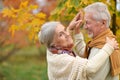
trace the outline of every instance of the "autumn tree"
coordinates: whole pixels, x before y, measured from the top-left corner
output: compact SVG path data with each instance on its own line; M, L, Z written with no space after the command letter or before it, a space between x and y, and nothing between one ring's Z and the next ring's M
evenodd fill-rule
M26 33L26 38L30 38L28 39L32 42L34 42L32 41L37 42L38 38L38 33L40 29L40 27L46 20L46 14L42 12L34 13L33 14L33 10L38 9L38 5L36 4L31 4L31 0L15 0L15 4L13 4L14 0L4 0L5 2L5 6L7 7L4 7L2 11L0 13L1 18L0 19L0 23L4 23L5 25L3 28L1 24L0 25L0 34L1 32L0 41L0 48L3 49L5 45L7 46L9 42L10 45L10 39L11 37L15 38L16 35L18 31L21 31L21 36L22 34L22 33L26 32L25 35ZM20 48L21 47L16 45L16 44L20 44L19 43L15 43L15 46L13 48L10 52L6 52L6 55L4 52L5 57L4 57L1 59L2 56L0 57L0 61L2 61L11 55L15 53L14 52ZM0 55L2 55L2 50L0 51ZM13 2L11 3L7 3L7 1ZM9 33L11 33L11 36L9 36ZM18 36L22 38L20 35L17 35ZM24 43L22 44L26 45ZM26 41L22 41L24 42ZM9 6L6 6L7 5Z
M117 24L119 26L112 26L111 24L111 29L116 27L119 28L120 26L119 22L120 20L120 12L117 12L116 9L115 0L59 0L58 3L58 4L55 10L51 13L52 17L50 18L57 20L59 20L68 24L73 17L79 12L79 10L92 3L96 2L100 1L98 2L103 2L104 3L108 6L111 16L113 16L112 20L115 20L113 19L114 17L113 13L114 14L117 16ZM116 22L114 23L115 25L116 23ZM113 32L116 33L116 32L117 31Z
M28 31L28 36L30 40L37 40L37 36L39 29L40 31L40 27L45 21L46 16L45 14L41 12L34 14L33 15L32 10L36 9L39 7L36 5L30 5L28 4L28 0L21 2L19 7L17 8L19 9L15 9L15 8L11 6L10 8L4 8L2 12L3 16L4 17L8 17L6 18L10 19L11 22L9 26L9 30L11 33L13 37L15 32L15 31L20 30L24 30Z

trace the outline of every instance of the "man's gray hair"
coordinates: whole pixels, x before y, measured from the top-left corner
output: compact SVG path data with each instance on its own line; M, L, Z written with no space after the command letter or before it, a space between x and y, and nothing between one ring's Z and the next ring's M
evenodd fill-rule
M110 13L109 13L107 5L103 4L105 3L100 2L96 2L92 4L87 6L87 7L84 8L85 13L88 13L86 12L90 13L89 12L95 14L93 15L92 15L94 19L99 21L102 20L106 20L107 22L107 27L111 26L110 25L110 22L111 18Z
M39 40L43 45L44 43L47 47L51 47L50 46L53 40L55 32L55 30L58 24L60 24L60 22L57 22L53 21L51 22L47 22L41 26L41 29L38 35Z

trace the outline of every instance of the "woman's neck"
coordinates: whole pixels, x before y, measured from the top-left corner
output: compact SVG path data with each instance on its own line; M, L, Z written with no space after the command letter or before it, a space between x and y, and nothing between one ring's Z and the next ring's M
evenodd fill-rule
M73 53L72 49L68 48L63 47L65 48L58 47L52 46L48 48L50 49L49 50L54 54L68 54L72 56L75 56L74 51Z

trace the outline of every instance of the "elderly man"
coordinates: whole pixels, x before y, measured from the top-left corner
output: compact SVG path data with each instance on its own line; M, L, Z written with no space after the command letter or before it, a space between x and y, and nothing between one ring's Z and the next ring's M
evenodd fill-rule
M84 18L85 23L84 24L84 29L87 30L88 35L93 39L86 45L84 41L83 36L79 29L78 28L80 27L77 27L83 23L81 22L83 22L81 13L78 13L77 15L72 21L68 27L69 30L75 30L76 35L75 36L75 45L76 45L75 47L77 52L79 52L79 55L86 58L90 59L97 54L98 54L98 53L101 49L105 43L105 37L108 36L112 38L115 37L112 32L111 32L109 28L110 22L111 19L110 14L107 7L104 3L100 2L97 2L87 6L84 10L85 13ZM101 68L95 73L94 74L88 73L90 75L86 75L88 76L88 80L119 80L119 76L118 75L120 72L120 52L119 50L115 50L111 56L107 60Z

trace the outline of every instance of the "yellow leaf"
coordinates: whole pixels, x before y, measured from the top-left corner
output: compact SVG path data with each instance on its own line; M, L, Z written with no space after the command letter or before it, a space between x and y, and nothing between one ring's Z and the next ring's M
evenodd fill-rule
M20 30L26 30L27 26L26 25L22 25L21 27L20 25Z
M19 29L18 26L17 26L13 24L13 25L10 26L9 31L10 32L11 32L13 38L15 31L17 31Z
M25 2L21 2L20 7L21 8L26 8L28 5L28 1L23 1Z
M19 11L19 9L14 9L16 8L11 7L11 11L15 13L18 13Z
M40 27L35 27L34 30L36 32L38 32L40 29Z
M37 9L39 7L36 5L30 5L29 8L33 10L33 9Z
M40 25L40 21L42 20L36 18L32 20L31 26L36 26Z
M32 15L31 14L26 12L27 13L22 13L18 16L17 21L19 23L23 25L29 21L31 19Z
M71 2L72 1L68 0L65 5L67 8L70 7L72 7Z
M43 19L45 19L46 18L46 14L45 14L41 12L37 14L36 13L36 17Z
M83 4L88 5L89 3L89 1L87 0L81 0L81 1Z
M120 29L118 29L116 33L118 43L120 44ZM119 46L120 48L120 45Z
M34 40L35 41L39 40L38 39L38 34L36 34Z
M5 17L11 17L12 14L13 16L13 13L10 9L6 8L4 9L3 9L2 13L4 18Z
M116 22L119 27L120 25L120 17L116 17Z
M33 28L31 28L28 35L29 39L32 40L34 39L34 32Z

